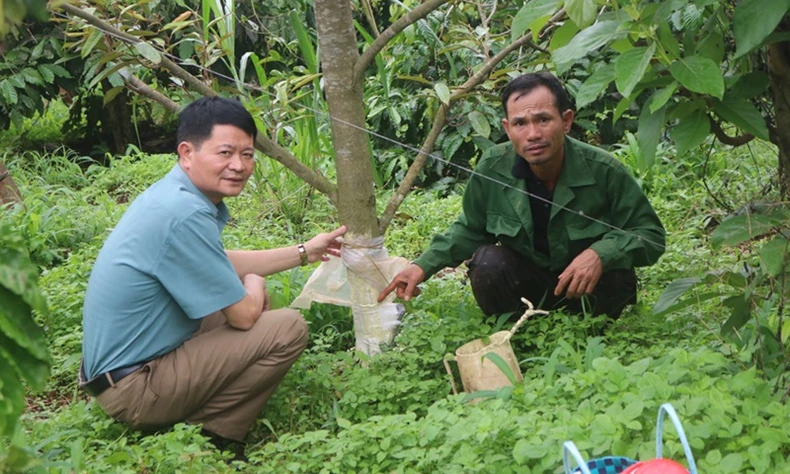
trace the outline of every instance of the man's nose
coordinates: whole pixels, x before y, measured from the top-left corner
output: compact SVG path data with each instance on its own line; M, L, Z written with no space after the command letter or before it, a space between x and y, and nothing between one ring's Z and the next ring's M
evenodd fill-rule
M542 136L539 128L533 124L527 124L525 127L525 135L527 140L532 141L536 140L540 140Z
M234 153L229 163L228 168L234 171L243 171L244 167L243 159L240 154L236 154Z

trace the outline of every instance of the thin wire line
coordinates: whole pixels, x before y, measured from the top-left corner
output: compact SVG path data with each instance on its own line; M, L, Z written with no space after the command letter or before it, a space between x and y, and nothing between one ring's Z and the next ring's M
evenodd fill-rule
M525 190L516 187L492 177L477 172L471 169L444 159L431 153L426 153L416 147L396 140L376 132L335 117L329 113L312 108L307 105L300 104L300 107L313 113L341 124L366 133L370 135L418 154L423 155L463 171L473 176L477 176L481 178L510 189L570 213L600 224L615 230L636 236L639 241L644 241L664 250L666 249L666 245L646 238L633 231L621 228L609 223L585 214L581 210L577 211ZM152 45L159 54L167 57L179 66L194 67L220 78L227 80L238 85L243 84L244 88L254 90L275 99L279 98L274 94L254 84L250 84L207 68L198 64L186 63L179 58ZM92 27L131 46L133 42L112 32L86 22L84 26ZM58 12L52 12L56 15L68 20L72 20L69 16Z

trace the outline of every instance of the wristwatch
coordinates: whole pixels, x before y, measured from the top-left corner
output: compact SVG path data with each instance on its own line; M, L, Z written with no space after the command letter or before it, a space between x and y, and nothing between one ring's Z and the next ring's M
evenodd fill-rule
M300 243L297 247L299 252L300 260L300 264L301 266L305 266L309 263L308 260L308 255L304 244Z

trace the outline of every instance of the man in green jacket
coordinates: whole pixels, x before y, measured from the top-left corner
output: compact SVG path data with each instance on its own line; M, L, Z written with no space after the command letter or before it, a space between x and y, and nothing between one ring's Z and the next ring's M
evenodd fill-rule
M494 146L485 152L467 186L463 200L463 212L445 233L435 236L426 252L395 277L380 295L380 300L395 289L398 297L408 300L420 293L416 286L443 268L456 266L467 260L473 294L485 314L497 314L520 310L523 296L545 310L565 306L571 311L619 317L625 306L636 302L636 278L634 267L653 265L664 251L665 230L640 187L621 163L602 150L568 137L574 116L569 95L557 78L545 72L522 75L509 83L503 91L502 102L506 117L501 121L510 142Z

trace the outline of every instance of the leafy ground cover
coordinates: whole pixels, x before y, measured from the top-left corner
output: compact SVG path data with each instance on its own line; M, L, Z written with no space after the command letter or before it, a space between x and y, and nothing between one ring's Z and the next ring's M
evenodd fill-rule
M708 241L712 230L728 212L746 202L767 198L765 183L776 156L768 146L747 150L715 149L711 153L677 157L665 146L660 163L639 177L668 230L668 250L657 266L640 270L640 302L616 321L555 313L530 321L512 340L526 379L512 390L503 390L476 404L469 404L463 395L453 396L441 359L463 343L508 326L506 319L483 317L460 270L426 282L423 295L411 302L394 346L372 360L354 353L350 313L343 309L318 304L304 314L311 327L310 344L255 425L249 437L249 463L226 464L227 455L216 451L194 426L181 425L159 433L135 433L112 421L75 387L81 340L81 304L91 266L103 241L130 201L175 164L173 155L131 154L111 159L109 167L90 165L60 150L47 154L23 153L4 157L24 195L24 205L0 217L27 243L33 261L44 270L40 282L52 311L39 317L52 351L52 373L44 393L31 396L13 449L0 443L0 462L24 472L226 472L230 471L315 473L430 472L552 473L561 471L561 443L573 439L587 457L613 453L643 459L654 456L654 421L660 404L671 401L684 422L701 473L790 472L790 408L783 402L787 383L781 369L770 374L755 356L761 346L719 333L729 313L715 298L662 315L653 315L653 307L666 286L674 280L742 266L742 248L713 248ZM234 217L224 235L227 248L262 248L290 244L334 225L336 216L327 202L296 187L291 193L282 190L283 170L265 161L243 195L229 202ZM460 190L422 191L408 198L387 237L390 252L413 259L435 232L443 230L460 210ZM268 279L275 306L288 305L307 280L310 269L298 268ZM666 454L680 460L683 452L671 428L666 434ZM627 163L635 150L623 148L617 154ZM781 352L773 365L781 367L785 357Z

